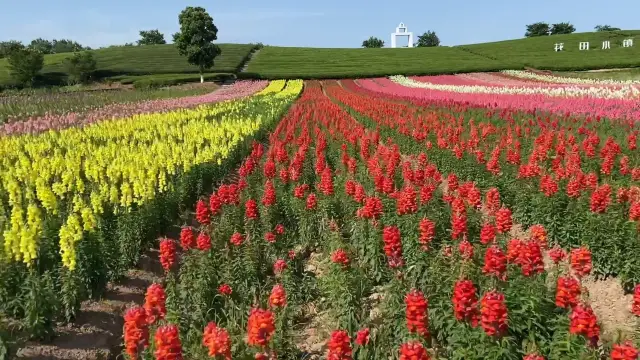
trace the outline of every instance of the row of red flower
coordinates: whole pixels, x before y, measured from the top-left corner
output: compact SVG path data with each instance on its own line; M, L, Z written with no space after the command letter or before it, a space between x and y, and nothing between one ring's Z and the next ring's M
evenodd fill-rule
M475 329L479 323L486 339L524 339L509 307L522 296L533 296L541 303L547 301L545 277L557 276L554 300L556 307L569 309L567 329L554 330L582 336L597 345L600 332L596 317L583 295L579 279L591 272L591 252L585 247L574 248L568 258L572 274L564 270L565 251L555 245L548 253L556 265L550 273L544 270L543 251L548 248L549 236L544 226L532 225L527 239L512 238L513 214L501 199L501 192L496 188L488 188L483 199L481 187L470 181L460 182L454 172L449 173L444 182L438 166L425 155L407 158L389 138L386 145L380 142L378 132L367 129L325 96L317 83L307 85L302 97L272 135L267 150L256 144L252 153L243 163L238 181L218 188L207 201L199 201L194 212L200 227L197 237L192 227L183 227L179 242L183 250L181 272L188 259L215 252L241 257L245 250L263 250L273 261L270 291L264 294L269 308L258 307L259 299L251 298L242 284L244 279L230 276L235 285L219 281L219 296L229 297L238 291L242 304L251 308L246 323L246 344L258 349L255 358L274 357L288 348L274 342L274 336L279 332L278 317L287 318L286 309L303 305L295 299L304 282L287 283L287 279L301 280L294 277L294 263L303 257L299 244L308 246L319 239L318 247L333 264L329 271L364 283L369 278L406 289L402 309L406 335L397 336L391 341L402 359L428 359L431 353L455 355L454 336L465 338L470 352L477 346L494 355L501 349L510 351L504 358L516 358L522 351L525 359L540 359L545 357L513 345L478 342ZM376 325L367 318L355 316L356 332L335 329L327 340L327 356L331 359L365 358L373 353L388 356L390 348L381 334L399 331L395 323ZM147 344L150 327L165 314L163 289L155 284L148 292L145 307L129 309L126 316L125 341L129 355L135 358ZM176 359L182 356L179 332L186 334L190 329L164 324L156 329L154 347L156 359ZM208 322L200 342L207 347L209 356L231 357L234 336L218 322ZM170 276L179 258L176 241L165 239L160 243L160 260ZM637 359L637 352L631 343L613 345L612 359ZM457 319L459 326L452 331L442 326L439 319L450 317ZM389 300L385 315L392 319L399 309ZM550 346L534 342L534 350L552 354ZM422 266L441 271L426 276L415 270ZM552 316L541 306L532 310L535 316ZM518 287L521 282L537 290L528 295ZM534 336L554 338L544 330L536 329ZM331 322L353 325L337 314ZM387 260L383 270L375 266L381 255ZM640 310L640 288L634 300L634 309ZM330 289L326 295L341 299L342 294ZM242 213L244 217L242 224L229 220ZM452 287L435 289L435 284L450 282ZM306 224L320 225L315 231L307 232ZM295 215L296 220L287 222L286 212ZM447 308L439 308L442 299L448 299ZM354 336L356 347L352 349L350 333ZM346 305L339 301L331 306L338 308ZM334 95L336 89L329 86L327 92ZM477 295L482 287L486 289L481 298ZM221 264L235 260L220 258ZM345 193L335 190L342 185ZM227 327L239 325L226 322Z

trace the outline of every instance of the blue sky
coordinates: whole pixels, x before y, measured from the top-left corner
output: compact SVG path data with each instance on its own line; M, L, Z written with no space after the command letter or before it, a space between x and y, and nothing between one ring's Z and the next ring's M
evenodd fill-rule
M326 47L358 47L364 39L373 36L382 38L386 45L390 45L390 34L400 22L404 22L410 31L416 36L427 30L435 30L445 46L518 38L523 36L526 24L539 21L554 22L570 21L581 31L591 31L596 24L608 24L625 29L640 28L640 0L611 0L606 2L591 0L546 0L528 1L487 0L483 1L457 0L382 1L378 0L326 0L320 1L298 0L243 1L239 0L213 1L143 0L0 0L0 40L18 39L27 42L34 38L69 38L93 47L137 41L139 29L159 29L169 41L171 34L178 30L177 15L186 6L201 6L207 9L219 30L219 42L247 43L260 42L270 45Z

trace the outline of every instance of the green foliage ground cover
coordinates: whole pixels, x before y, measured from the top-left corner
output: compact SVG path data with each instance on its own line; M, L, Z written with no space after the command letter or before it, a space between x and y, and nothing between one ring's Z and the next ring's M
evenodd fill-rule
M106 48L92 51L97 64L97 76L101 78L107 78L120 75L126 75L130 76L137 75L190 73L198 73L198 67L189 65L184 57L179 56L178 51L172 43L167 45L127 46ZM237 72L255 46L250 44L219 44L223 54L215 58L215 65L207 72L214 73L232 73ZM43 58L45 63L41 74L43 82L49 84L62 83L66 77L64 70L63 62L70 54L58 54L47 55ZM12 84L6 59L0 59L0 86Z
M400 49L384 48L342 49L318 48L273 47L267 46L252 58L246 72L239 75L271 79L282 78L342 78L369 77L399 74L410 75L448 73L456 71L462 72L493 71L511 67L502 61L489 59L485 57L450 47L418 48L404 48Z
M277 47L266 47L251 59L246 73L240 74L247 77L274 78L346 78L380 76L396 74L415 75L517 69L528 67L561 71L640 66L640 31L577 33L450 47L389 49L362 49L358 48L344 49ZM590 41L591 51L579 51L578 46L580 41ZM630 48L622 48L622 39L634 38L634 46ZM600 50L603 40L611 41L611 50ZM554 43L564 43L564 52L554 52Z
M606 80L617 80L621 81L630 80L640 80L640 67L636 67L638 68L623 69L598 72L557 72L554 74L561 76L581 78L587 79Z

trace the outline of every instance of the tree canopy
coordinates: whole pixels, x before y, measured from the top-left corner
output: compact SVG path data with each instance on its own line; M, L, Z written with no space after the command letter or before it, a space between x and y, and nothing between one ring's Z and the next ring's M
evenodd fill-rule
M9 55L12 51L25 48L25 47L20 41L14 40L10 40L8 41L4 41L0 42L0 58L4 58L9 56Z
M570 34L576 31L576 28L571 24L567 22L563 22L561 23L553 24L551 27L550 31L550 35L565 34Z
M526 25L526 30L525 37L533 37L553 35L562 34L570 34L576 31L576 28L571 23L565 22L558 23L550 25L544 22L538 22L532 24Z
M47 40L42 38L38 38L31 41L30 45L29 43L29 48L36 50L44 54L50 54L54 53L53 45L52 41Z
M384 45L384 41L378 38L371 36L370 38L364 41L363 40L362 47L365 48L382 48Z
M550 34L551 30L550 26L548 23L542 22L538 22L532 24L526 25L526 30L525 37L529 37L546 36Z
M213 67L215 57L221 54L221 49L212 42L217 39L218 29L214 24L211 16L201 7L191 7L189 6L182 11L179 16L180 32L174 34L173 38L180 55L186 56L189 63L199 67L201 82L204 82L203 74L204 70Z
M137 42L138 45L148 45L167 44L163 34L157 29L153 30L141 30L139 33L141 38Z
M427 31L421 35L418 36L418 40L416 44L417 47L432 47L439 46L440 44L440 40L437 35L434 31Z
M42 38L38 38L31 41L28 47L32 49L36 50L44 54L64 53L80 51L86 50L90 50L90 47L85 47L80 44L79 43L69 39L59 39L61 40L54 39L50 41Z
M88 83L91 79L97 67L96 61L93 57L91 52L87 51L82 52L76 52L71 57L67 57L63 62L64 67L68 75L68 82L72 84L81 83Z
M11 51L7 57L11 77L19 84L29 86L33 84L37 76L44 64L44 57L42 53L34 49L21 47L23 48L17 48Z
M621 28L614 27L609 25L598 25L594 28L597 32L614 31L621 31Z

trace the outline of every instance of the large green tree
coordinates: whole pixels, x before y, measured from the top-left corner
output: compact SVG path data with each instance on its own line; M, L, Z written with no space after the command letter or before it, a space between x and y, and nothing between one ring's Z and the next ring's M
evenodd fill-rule
M418 40L416 44L417 47L432 47L439 46L440 44L440 40L437 35L434 31L428 31L418 36Z
M137 42L138 45L148 45L167 44L163 34L157 29L153 30L146 30L148 31L143 30L139 32L141 38Z
M203 74L205 69L209 69L214 66L214 61L215 57L221 54L221 49L212 42L217 39L218 29L214 24L211 16L201 7L188 7L179 14L180 32L174 34L173 38L180 55L186 56L189 63L198 67L200 73L201 83L204 82Z
M29 86L33 85L37 75L43 67L44 61L44 55L39 51L29 48L19 48L10 52L7 58L11 77L18 83L22 85Z
M609 25L598 25L594 28L597 32L616 31L621 31L621 28L614 27Z
M561 23L554 24L551 26L550 33L551 35L564 34L570 34L576 31L576 28L571 24L567 22L563 22Z
M550 34L551 30L550 26L548 23L542 22L539 22L527 25L526 26L526 30L525 37L526 37L548 36Z
M384 41L378 38L371 36L370 38L362 42L362 47L367 48L382 48L384 45Z

